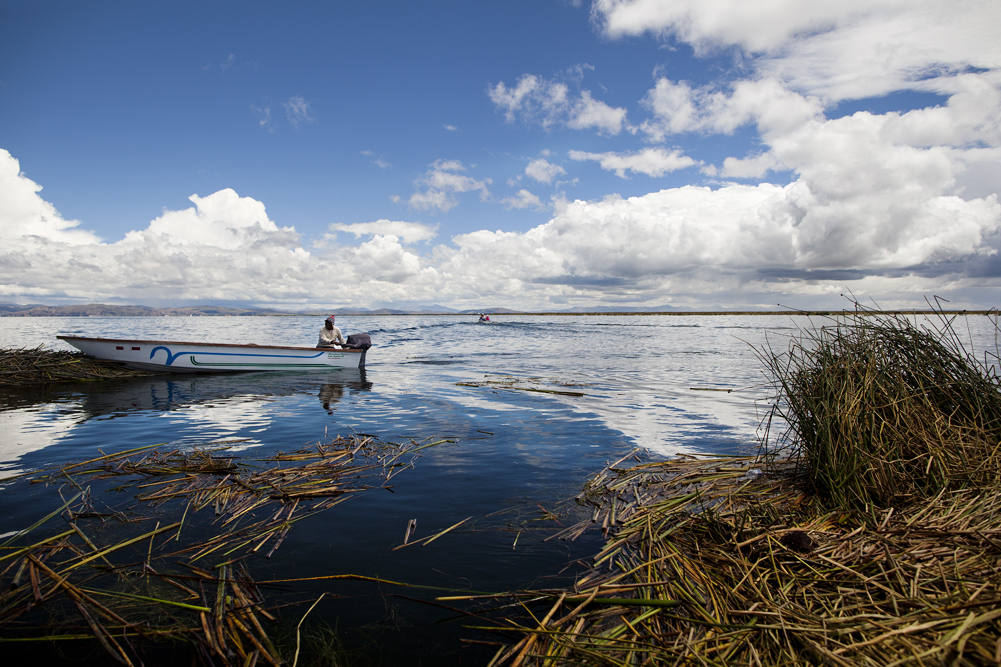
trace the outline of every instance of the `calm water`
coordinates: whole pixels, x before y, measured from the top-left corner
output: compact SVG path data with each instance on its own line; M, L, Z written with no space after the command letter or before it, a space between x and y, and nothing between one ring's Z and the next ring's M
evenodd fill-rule
M343 332L372 334L367 368L304 374L258 374L130 380L0 393L0 475L29 470L155 443L184 447L238 437L243 457L293 449L339 434L366 433L388 441L447 437L456 441L427 449L415 468L393 478L395 494L376 489L297 525L273 559L251 563L257 579L351 573L427 585L493 591L546 584L574 574L573 560L586 559L597 550L601 536L589 533L575 542L545 541L526 533L513 545L519 528L578 492L586 477L638 447L654 458L679 453L737 453L756 448L759 420L768 408L769 390L755 351L769 342L778 350L808 319L788 316L500 316L489 326L467 316L344 317L337 319ZM302 601L325 591L346 597L323 602L313 614L345 632L364 627L367 642L376 633L387 665L405 655L411 664L483 664L493 651L457 641L468 634L447 612L375 593L371 586L301 587L283 593ZM313 345L321 318L194 318L0 318L0 347L66 346L54 338L58 333L169 340ZM0 486L0 534L23 528L58 505L54 491L18 482ZM418 536L441 530L471 515L476 529L454 533L423 547L395 551L411 518L418 519ZM994 338L987 321L973 323L970 335L982 346Z

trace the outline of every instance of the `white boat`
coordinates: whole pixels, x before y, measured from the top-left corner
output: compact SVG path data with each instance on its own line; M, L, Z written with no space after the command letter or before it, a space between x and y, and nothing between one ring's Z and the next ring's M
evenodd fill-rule
M221 344L101 338L61 335L56 336L90 356L140 369L172 372L221 372L244 371L307 370L346 368L364 368L368 344L366 335L364 344L357 349L322 348L244 344Z

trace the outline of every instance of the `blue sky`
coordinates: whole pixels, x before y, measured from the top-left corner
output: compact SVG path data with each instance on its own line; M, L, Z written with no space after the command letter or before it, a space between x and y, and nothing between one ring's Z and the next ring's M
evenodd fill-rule
M934 293L960 308L997 305L1001 214L1001 4L986 1L742 2L735 0L548 0L488 2L96 3L0 0L0 300L21 303L239 304L286 307L504 307L531 310L601 307L841 308L846 290L889 307L920 305Z

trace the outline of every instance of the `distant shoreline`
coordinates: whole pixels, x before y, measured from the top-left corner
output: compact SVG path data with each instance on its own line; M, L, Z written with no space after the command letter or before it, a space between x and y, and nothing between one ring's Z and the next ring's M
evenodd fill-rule
M343 317L413 317L417 316L474 317L480 312L496 317L523 316L568 317L603 316L812 316L879 315L990 315L999 313L996 309L986 310L952 310L910 309L869 311L839 310L733 311L648 311L636 312L614 311L564 312L557 311L541 312L499 312L488 310L478 311L474 313L458 312L338 312L334 309L334 314ZM186 313L164 312L120 313L52 313L0 312L0 317L13 318L42 318L65 317L96 318L179 317L325 317L329 312L315 313L251 312L229 313Z

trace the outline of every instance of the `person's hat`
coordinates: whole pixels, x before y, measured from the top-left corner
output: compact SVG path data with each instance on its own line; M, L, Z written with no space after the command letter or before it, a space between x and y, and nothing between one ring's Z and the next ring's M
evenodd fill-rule
M330 322L332 325L335 321L335 317L336 316L332 315L325 319L326 322Z

